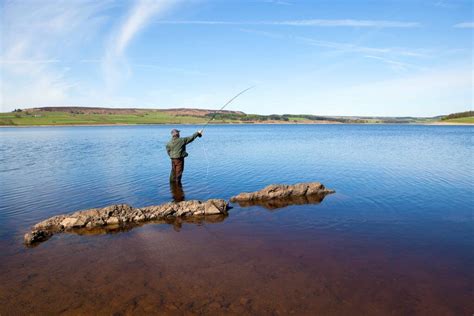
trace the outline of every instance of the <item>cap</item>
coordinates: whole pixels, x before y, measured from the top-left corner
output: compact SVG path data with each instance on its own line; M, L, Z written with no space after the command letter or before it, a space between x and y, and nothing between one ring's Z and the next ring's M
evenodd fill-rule
M177 129L172 129L171 131L171 135L175 135L179 133L181 131Z

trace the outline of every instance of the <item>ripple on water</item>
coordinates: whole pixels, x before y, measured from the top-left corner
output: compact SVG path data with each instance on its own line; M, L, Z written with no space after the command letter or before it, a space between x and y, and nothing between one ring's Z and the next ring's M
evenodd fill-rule
M73 313L168 313L291 314L414 314L422 310L429 314L465 314L473 309L469 294L469 264L472 260L473 163L472 156L472 127L388 126L363 125L283 126L256 125L252 126L209 126L204 137L189 145L184 178L186 199L228 198L241 192L258 190L269 184L320 181L337 192L316 205L291 206L271 211L258 206L246 208L235 206L225 220L217 224L147 225L122 233L94 236L58 235L35 249L22 249L21 236L31 224L53 215L117 203L128 203L137 207L171 201L168 179L170 163L164 149L171 126L85 127L2 129L0 153L0 314L15 312L54 314L66 311ZM191 134L197 126L183 126L182 135Z

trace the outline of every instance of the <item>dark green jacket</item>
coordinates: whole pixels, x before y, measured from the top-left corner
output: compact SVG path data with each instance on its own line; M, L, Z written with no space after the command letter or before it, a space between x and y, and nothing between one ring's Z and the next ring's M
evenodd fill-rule
M192 135L192 136L180 138L176 137L174 137L167 143L166 148L167 152L171 159L178 158L183 158L188 156L188 153L186 151L186 145L190 143L195 139L201 135L197 132Z

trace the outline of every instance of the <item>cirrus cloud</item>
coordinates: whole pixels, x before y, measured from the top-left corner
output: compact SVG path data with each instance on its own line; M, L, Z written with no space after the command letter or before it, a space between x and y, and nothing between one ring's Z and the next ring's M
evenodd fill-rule
M458 28L474 28L474 22L461 22L463 23L459 23L453 26L453 27Z

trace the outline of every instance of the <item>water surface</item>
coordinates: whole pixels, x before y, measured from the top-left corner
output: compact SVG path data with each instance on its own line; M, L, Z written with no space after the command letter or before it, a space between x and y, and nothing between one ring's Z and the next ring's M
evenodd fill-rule
M127 203L138 207L166 202L172 199L168 180L170 163L164 148L171 126L1 128L0 136L0 314L137 314L144 313L177 314L221 313L236 314L345 314L376 315L385 314L456 315L473 313L473 267L473 127L465 126L351 125L236 125L230 126L209 126L202 138L189 145L184 177L185 199L229 198L239 192L258 190L269 184L319 181L338 192L325 198L321 204L292 206L271 210L256 206L245 208L236 205L222 222L150 224L119 233L88 236L61 233L32 250L22 246L22 236L34 223L56 214L117 203ZM192 134L199 126L182 126L182 135Z

